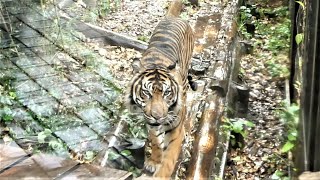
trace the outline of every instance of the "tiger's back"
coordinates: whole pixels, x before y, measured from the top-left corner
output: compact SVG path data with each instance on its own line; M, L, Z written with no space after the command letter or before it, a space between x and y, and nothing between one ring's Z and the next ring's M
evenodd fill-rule
M153 174L154 177L170 177L174 169L181 150L181 145L184 138L184 123L186 116L186 92L188 88L188 71L191 60L194 42L192 29L187 22L177 17L180 13L182 5L182 1L174 1L170 7L164 20L160 21L153 34L150 39L148 48L143 55L140 61L140 65L138 70L130 85L128 100L129 100L129 106L135 106L141 109L145 118L148 130L148 140L151 145L151 156L146 159L145 164L145 169Z
M182 5L180 1L175 1L171 6L168 13L164 20L160 21L155 29L153 34L150 39L148 48L143 55L141 60L141 64L144 68L149 69L153 68L160 67L166 68L170 70L175 69L179 69L184 82L184 86L186 86L188 71L192 55L194 43L193 31L188 22L177 17L180 13Z

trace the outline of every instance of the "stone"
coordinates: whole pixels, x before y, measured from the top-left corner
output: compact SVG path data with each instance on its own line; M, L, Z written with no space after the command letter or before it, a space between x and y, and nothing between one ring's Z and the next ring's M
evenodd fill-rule
M90 108L86 108L79 111L77 113L82 120L86 123L88 124L92 124L97 122L108 121L109 119L109 117L101 108L97 107L88 107Z
M60 100L61 104L68 108L76 108L74 109L81 107L87 106L89 104L98 104L98 102L93 100L93 98L92 98L88 95L85 95L81 96L77 96L69 98L69 97L65 99L62 99Z
M13 84L12 84L14 89L15 89L17 94L22 93L24 93L34 91L40 90L40 86L36 83L30 79L23 81L13 82Z
M47 89L50 87L52 87L52 85L59 86L63 84L67 84L65 83L69 82L68 79L67 79L62 76L56 75L57 76L52 76L40 78L35 79L37 80L35 81L43 87Z
M102 104L103 106L108 107L113 104L116 100L119 94L120 93L118 93L114 91L106 91L102 93L92 94L91 96Z
M36 66L42 66L47 65L47 63L41 59L36 57L18 56L20 57L12 58L11 59L14 63L15 61L15 64L21 68L31 67Z
M27 104L26 106L34 113L38 116L41 117L48 117L57 114L58 109L59 107L59 103L55 101L49 101L47 102L42 103L34 104L36 103Z
M35 79L37 78L41 78L51 76L57 75L59 73L53 69L50 65L45 65L43 66L39 66L28 68L22 67L23 70L31 77Z
M16 81L24 81L29 79L29 78L26 74L22 72L18 69L12 69L10 70L2 70L0 74L0 79L7 78L9 78Z
M92 82L96 82L102 78L97 74L93 72L85 71L71 71L71 72L67 74L67 77L72 81L76 83L79 83L80 87L81 85L82 87L83 83Z
M40 46L44 46L52 44L52 42L51 42L47 39L43 37L32 37L30 38L19 38L19 42L20 40L25 46L30 47Z
M59 114L61 115L56 115L46 118L41 119L41 122L51 129L51 131L59 131L64 130L66 129L80 126L84 124L83 121L74 115L70 114Z
M0 70L6 70L17 69L17 66L13 63L7 58L1 58L0 61Z
M82 126L72 127L71 127L67 129L56 131L53 133L55 134L66 143L69 148L74 147L71 149L75 150L76 148L80 148L75 151L76 152L78 152L83 149L86 149L86 142L93 140L97 140L99 137L94 131L87 126L83 125Z
M48 87L47 86L48 90L52 96L58 99L63 99L70 98L72 97L85 95L85 93L83 91L73 84L69 82L65 83L67 84L57 85Z

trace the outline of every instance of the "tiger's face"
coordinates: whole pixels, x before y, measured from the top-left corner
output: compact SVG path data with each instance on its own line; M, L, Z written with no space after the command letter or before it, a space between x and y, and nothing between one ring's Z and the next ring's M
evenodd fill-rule
M177 111L177 107L179 99L179 87L176 81L167 71L158 69L154 69L150 70L147 70L140 74L133 83L131 87L130 96L130 100L132 105L136 105L143 110L145 116L148 124L153 125L159 125L165 123L170 123L170 114L177 114L172 112Z

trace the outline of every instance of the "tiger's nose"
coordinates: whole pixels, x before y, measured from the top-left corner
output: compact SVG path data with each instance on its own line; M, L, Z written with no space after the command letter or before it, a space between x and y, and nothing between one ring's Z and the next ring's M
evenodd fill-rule
M152 117L157 120L161 119L164 115L163 112L160 111L155 109L152 109L151 114Z

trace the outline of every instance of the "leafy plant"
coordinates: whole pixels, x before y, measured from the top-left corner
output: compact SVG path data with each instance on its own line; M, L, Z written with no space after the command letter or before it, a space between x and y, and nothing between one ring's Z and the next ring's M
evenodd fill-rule
M119 9L121 1L119 0L99 0L97 4L98 4L98 12L99 16L104 17L105 17L107 13L108 14L114 11L117 11Z
M124 119L128 126L128 130L129 134L128 135L127 134L128 138L132 138L145 139L147 138L147 130L145 126L145 122L144 117L131 114L128 113L126 109L123 113L123 116L122 114L121 119Z
M84 159L88 162L92 162L94 160L96 153L93 151L86 151L84 157Z
M283 180L289 180L290 178L285 176L285 173L279 170L276 170L271 177L271 179L280 180L280 179Z
M41 144L46 144L53 150L57 152L61 152L61 151L65 150L65 147L63 143L60 139L55 138L52 134L52 131L49 129L45 129L45 130L39 133L38 134L37 139L38 137L38 142Z
M245 6L240 6L239 23L239 31L243 36L246 40L250 40L255 45L265 50L271 51L276 54L281 51L289 48L290 36L290 24L291 22L289 18L285 18L288 16L288 7L268 8L262 8L258 9L255 5L249 7ZM274 21L276 21L271 24L266 21L267 16L272 14L277 17ZM252 32L248 32L248 25L252 26Z
M286 138L287 138L286 142L282 148L281 147L281 152L284 153L285 153L291 150L294 148L297 137L297 126L299 119L299 106L295 104L291 104L293 105L288 105L278 111L278 115L281 121L286 125L287 133Z
M50 129L45 129L45 130L39 133L38 136L38 142L41 143L45 143L46 142L46 138L47 138L52 135L50 134L52 133Z
M246 24L253 24L254 22L254 20L252 18L251 9L245 6L241 6L240 9L240 16L238 24L239 24L239 29L240 33L244 36L245 39L250 39L252 38L252 34L247 32Z
M142 41L147 42L149 38L146 36L138 36L138 38L137 39Z
M287 77L290 75L290 72L286 62L283 62L284 58L283 60L282 58L277 56L278 57L271 58L270 60L266 61L266 63L268 71L272 77L286 78Z
M233 146L237 143L236 140L235 136L232 134L235 133L240 134L243 138L247 137L248 132L246 128L247 127L254 127L254 124L251 122L247 120L241 119L242 118L232 119L224 118L224 125L221 127L225 130L231 131L231 143ZM242 146L241 144L238 145Z
M13 120L14 113L9 107L5 106L1 111L0 109L0 121L9 122Z
M16 99L17 97L16 93L12 91L11 91L7 94L9 94L10 99Z
M295 36L295 40L298 45L303 41L304 37L302 33L300 33Z

